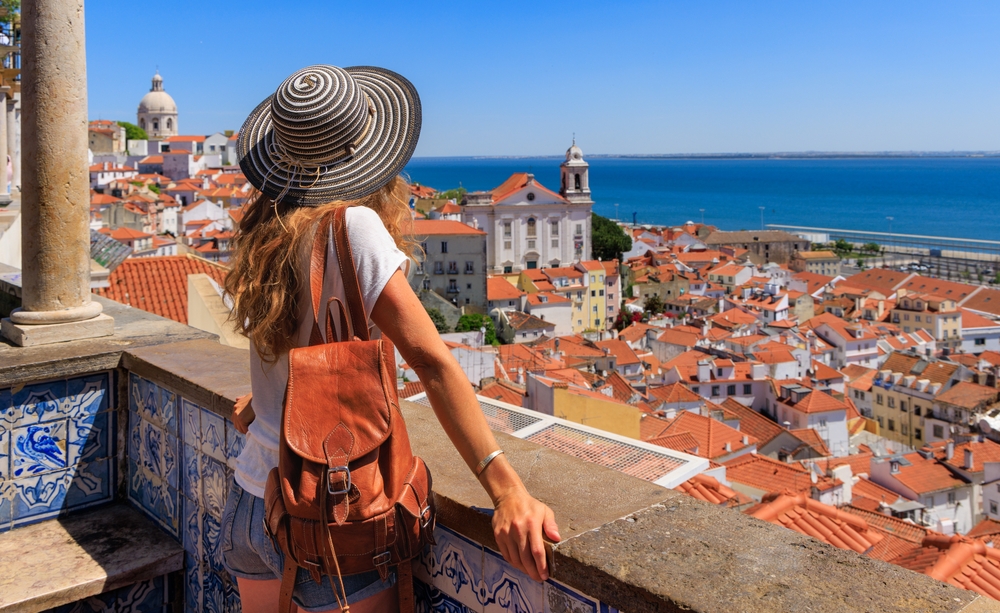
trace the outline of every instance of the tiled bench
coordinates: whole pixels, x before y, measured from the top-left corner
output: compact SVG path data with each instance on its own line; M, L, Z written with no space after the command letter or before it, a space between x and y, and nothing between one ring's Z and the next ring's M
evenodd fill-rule
M4 568L0 575L0 613L18 613L48 610L95 597L102 605L95 610L122 610L121 604L128 610L161 610L167 599L164 575L183 569L184 553L180 544L135 510L125 505L116 504L86 511L69 517L44 521L0 534L0 559Z

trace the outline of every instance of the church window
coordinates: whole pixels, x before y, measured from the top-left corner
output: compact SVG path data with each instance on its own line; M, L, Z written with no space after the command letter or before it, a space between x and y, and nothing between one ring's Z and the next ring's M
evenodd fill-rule
M158 120L153 120L152 125L153 126L153 130L159 130L159 124Z
M512 234L512 223L509 221L504 221L503 224L503 234L504 238L511 238Z
M580 190L581 188L581 178L579 173L578 173L574 175L574 189L576 190Z
M529 269L536 269L537 267L537 261L533 260L528 260L526 263L526 268Z
M166 129L169 130L173 129L173 125L171 117L166 120Z
M535 199L535 195L533 192L529 192L526 197L528 201L534 201Z
M551 224L551 236L555 237L559 236L559 222L554 220Z
M141 118L139 122L139 126L144 130L146 126L146 123L144 118Z
M533 218L529 218L527 221L527 236L532 237L536 237L536 220Z
M583 232L582 228L582 224L576 224L575 229L575 235L578 236L582 236Z

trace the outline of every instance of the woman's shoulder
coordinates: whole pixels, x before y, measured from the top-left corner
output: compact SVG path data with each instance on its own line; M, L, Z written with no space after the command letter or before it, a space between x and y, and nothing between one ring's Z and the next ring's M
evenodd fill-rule
M353 231L355 227L371 229L385 229L384 223L378 213L366 206L351 206L346 213L346 222L349 228Z

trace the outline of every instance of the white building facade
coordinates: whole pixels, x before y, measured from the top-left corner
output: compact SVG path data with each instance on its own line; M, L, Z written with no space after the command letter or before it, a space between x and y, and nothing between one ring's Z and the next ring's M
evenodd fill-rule
M530 173L517 173L491 192L475 192L467 194L462 213L462 221L487 232L487 267L494 274L515 273L527 269L563 266L591 257L591 214L592 204L589 186L589 168L575 142L566 153L566 160L561 166L562 185L558 194L545 188Z

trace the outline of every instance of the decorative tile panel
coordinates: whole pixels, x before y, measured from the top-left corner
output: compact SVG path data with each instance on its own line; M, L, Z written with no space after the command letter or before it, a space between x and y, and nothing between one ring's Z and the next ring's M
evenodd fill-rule
M114 468L116 415L111 409L113 405L110 371L78 377L30 384L19 388L0 390L0 532L21 524L48 519L73 509L111 501L115 490Z
M164 611L169 609L169 601L168 576L162 576L114 590L73 603L49 610L47 613L148 613Z
M133 374L129 378L129 421L127 428L128 498L178 540L186 550L183 578L185 612L225 613L239 610L239 597L235 581L223 568L221 519L230 488L235 462L247 441L228 420L148 380ZM491 612L546 613L571 610L575 613L619 613L614 609L555 581L537 583L505 562L498 554L440 525L435 532L436 545L427 549L414 566L416 598L419 611L450 613L482 613ZM59 497L59 490L49 486L61 473L53 467L35 477L43 480L31 495ZM44 390L34 390L34 407L49 400ZM91 457L90 442L79 450L80 457ZM99 418L88 424L93 432L104 427ZM4 520L3 492L0 488L0 524ZM85 463L89 474L100 477L103 473ZM3 399L0 395L0 428L4 426ZM5 448L0 437L0 463ZM69 454L76 453L70 436ZM103 448L98 445L93 452L100 456ZM70 493L80 489L71 481ZM77 494L63 494L64 499Z

